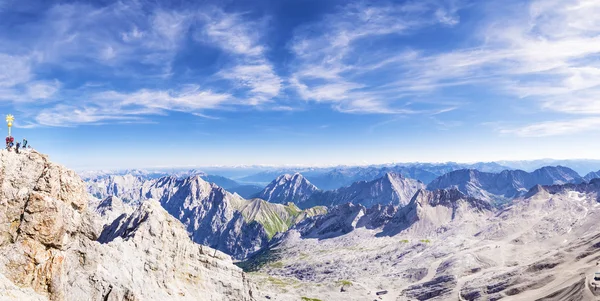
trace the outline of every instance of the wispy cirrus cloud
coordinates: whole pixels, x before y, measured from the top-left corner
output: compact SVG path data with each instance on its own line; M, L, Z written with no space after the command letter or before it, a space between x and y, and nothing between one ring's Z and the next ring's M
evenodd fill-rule
M389 84L403 79L407 71L397 67L411 60L417 53L409 49L401 50L391 45L382 45L373 52L373 48L363 46L380 43L385 38L393 39L410 34L424 27L442 23L451 26L458 23L460 19L456 15L458 8L454 2L421 1L423 2L409 2L403 5L384 4L379 6L369 6L362 4L349 4L338 13L327 16L323 21L299 29L290 47L296 57L295 69L290 79L290 83L304 100L332 103L333 107L343 112L362 113L393 113L397 114L416 111L406 107L408 101L407 97L414 93L407 90L390 89Z
M56 4L34 12L39 15L36 22L20 23L13 32L0 31L0 54L0 77L1 101L23 101L46 100L51 106L41 108L34 122L54 126L95 123L110 119L143 120L148 116L166 111L189 111L199 115L201 110L228 107L261 105L279 94L283 83L266 57L260 31L255 30L259 22L246 19L243 14L227 13L218 8L190 6L166 8L148 1L121 1L105 6L96 6L84 3ZM181 89L164 86L161 82L175 75L177 55L184 49L199 47L197 42L204 42L210 47L216 47L231 55L228 63L215 73L199 73L200 78L220 77L231 84L203 82L202 87L192 81L177 84ZM81 72L102 82L106 77L110 84L90 89L86 86L76 87L65 85L55 78L39 77L38 70L63 69L67 74ZM126 90L119 91L110 88L119 77L128 82Z
M244 14L227 14L220 10L214 9L208 14L202 14L201 18L205 23L204 28L195 35L198 40L211 42L227 52L235 56L230 64L217 74L223 78L235 82L238 87L251 89L247 95L251 103L258 104L269 101L280 94L282 87L282 80L276 73L272 64L265 56L266 47L261 43L264 38L261 33L265 33L265 25L263 21L250 21L244 18Z
M143 116L150 115L161 115L168 111L190 112L197 115L202 110L218 108L225 105L233 99L232 95L216 93L209 90L202 90L199 86L189 85L177 90L152 90L144 89L129 93L125 93L113 91L107 91L88 94L89 100L84 103L79 103L75 105L59 104L53 107L44 109L36 116L35 121L41 125L52 126L70 126L83 123L100 123L108 121L146 121Z
M513 134L522 137L547 137L552 136L573 134L583 132L597 130L600 126L600 117L591 117L587 118L581 118L565 120L551 121L547 121L528 125L516 128L503 128L499 131L504 134Z
M350 5L340 13L329 16L322 22L298 32L291 48L297 54L298 62L290 82L303 99L321 102L331 102L335 108L353 108L345 112L364 112L395 113L407 103L416 103L415 99L434 99L449 88L487 86L501 95L516 97L537 104L541 114L545 111L570 115L598 115L600 87L600 65L597 59L600 54L600 23L596 17L600 12L600 2L587 0L573 1L538 0L527 2L491 2L481 7L486 17L465 48L425 50L412 46L399 49L395 46L384 45L380 48L373 47L385 37L409 35L427 26L443 25L452 26L459 24L458 10L470 3L430 2L400 6L359 7ZM523 126L530 137L538 132L542 136L563 134L566 130L548 131L531 130L539 128L548 128L554 125L563 129L568 127L568 116L565 121L552 121ZM573 132L583 131L592 119L572 117ZM522 133L517 129L499 129L503 133ZM442 101L435 104L438 109L446 103Z
M514 96L538 105L541 114L545 112L563 113L567 116L562 120L553 120L511 128L499 128L500 133L511 133L526 137L560 135L586 131L592 128L597 117L586 118L570 117L567 115L599 115L600 100L600 65L597 59L600 52L600 23L596 17L600 11L600 4L596 1L564 1L542 0L528 3L521 3L509 10L499 8L496 16L492 15L488 25L481 31L481 42L478 46L466 49L459 49L432 55L417 53L408 65L413 79L396 82L398 86L406 89L422 87L433 90L451 86L485 85L505 95Z
M530 130L551 127L566 128L571 119L573 132L584 131L585 125L600 115L600 41L599 3L591 0L565 2L555 0L478 2L463 0L406 1L402 4L354 2L334 9L314 21L297 26L288 38L286 53L272 54L270 35L274 30L270 16L242 11L229 11L216 5L178 4L168 5L150 1L120 1L102 5L76 1L58 4L42 2L27 6L4 5L0 14L29 14L36 17L0 27L0 100L6 102L37 104L26 109L33 114L30 121L54 126L101 122L108 119L147 120L150 116L171 111L182 111L204 116L203 111L241 107L263 110L295 110L316 103L326 104L336 111L355 114L431 115L437 112L460 110L473 101L458 99L451 91L481 86L496 94L534 104L539 113L552 112L565 118L534 124L523 122L505 122L514 126L497 129L500 133L532 136L537 133L561 135L565 130L548 131ZM462 10L473 8L482 16L461 43L452 43L448 46L430 47L418 37L423 31L460 29ZM204 53L211 59L200 66L187 66L203 59ZM79 81L79 77L103 85L91 87ZM69 111L78 112L79 117L67 122ZM435 123L448 123L440 117Z

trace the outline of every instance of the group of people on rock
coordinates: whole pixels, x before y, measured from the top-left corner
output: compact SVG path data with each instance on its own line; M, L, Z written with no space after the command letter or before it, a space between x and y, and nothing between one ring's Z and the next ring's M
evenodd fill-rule
M14 143L14 138L11 136L7 137L6 138L6 146L7 150L11 151L13 148L14 147L16 152L19 153L20 151L20 149L30 149L31 147L32 146L28 145L28 142L26 138L23 138L23 140L22 144L19 142Z

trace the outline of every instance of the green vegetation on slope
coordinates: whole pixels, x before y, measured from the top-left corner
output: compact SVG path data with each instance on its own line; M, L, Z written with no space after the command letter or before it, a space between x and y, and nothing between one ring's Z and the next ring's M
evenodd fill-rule
M299 209L295 204L289 203L286 205L270 203L261 199L256 198L249 201L238 208L241 212L245 220L249 223L255 221L259 223L264 227L269 239L278 233L287 231L290 227L308 217L326 213L326 207L317 207L304 210Z

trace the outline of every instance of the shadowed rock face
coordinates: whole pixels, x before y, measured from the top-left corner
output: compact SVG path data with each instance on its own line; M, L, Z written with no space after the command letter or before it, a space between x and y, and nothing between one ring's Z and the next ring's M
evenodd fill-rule
M49 161L47 157L34 151L25 151L20 154L0 150L0 255L0 296L19 296L18 300L201 300L252 300L250 287L241 270L233 265L229 257L212 249L192 243L181 223L169 215L155 202L148 202L129 215L123 215L102 232L102 244L96 240L100 232L97 217L86 210L87 196L84 184L75 173Z

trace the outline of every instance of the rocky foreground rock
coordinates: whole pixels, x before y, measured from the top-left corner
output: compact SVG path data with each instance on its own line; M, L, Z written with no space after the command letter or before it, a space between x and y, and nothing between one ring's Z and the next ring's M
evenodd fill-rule
M84 184L75 173L59 165L50 162L46 156L34 151L17 154L13 152L0 151L0 255L0 300L229 300L253 300L251 286L240 269L233 264L230 257L214 249L193 243L181 223L170 215L155 201L147 201L130 214L122 214L108 226L100 229L100 222L95 214L85 209L88 199Z

